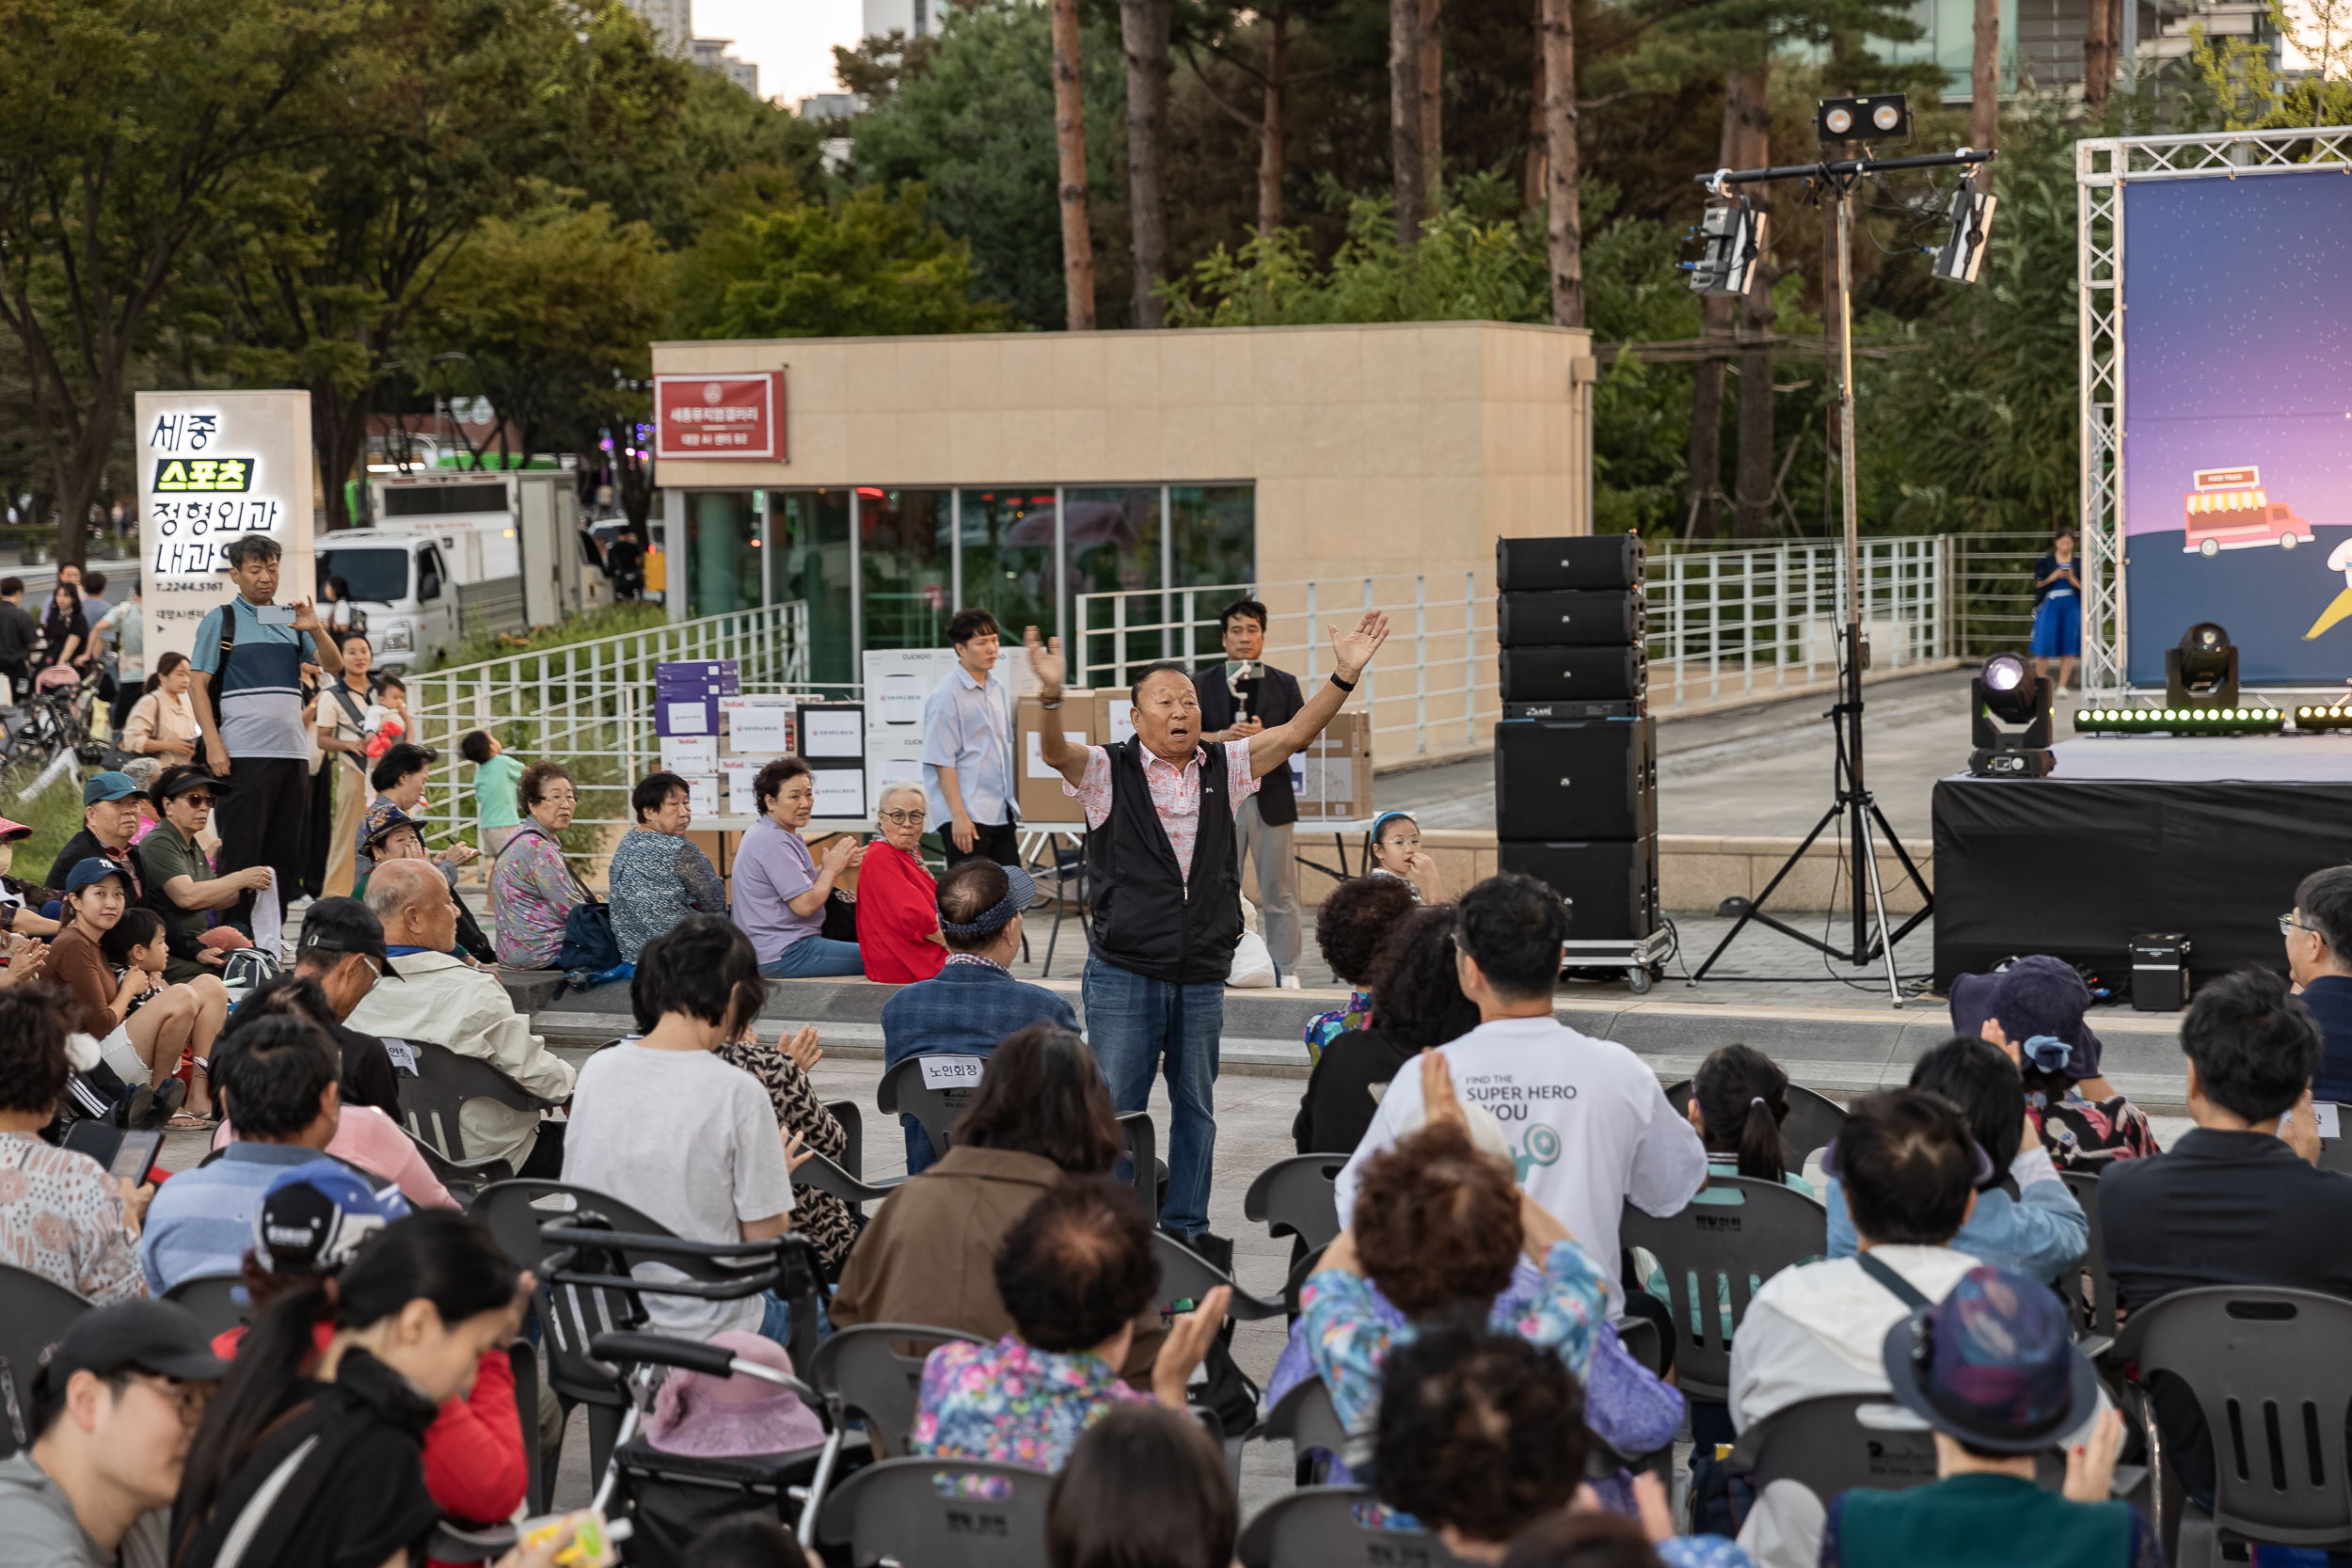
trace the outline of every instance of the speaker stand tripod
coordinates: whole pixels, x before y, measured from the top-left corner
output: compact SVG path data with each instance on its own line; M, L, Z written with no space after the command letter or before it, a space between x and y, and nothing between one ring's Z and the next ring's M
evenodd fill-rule
M1702 980L1752 920L1831 957L1858 968L1883 961L1891 1006L1903 1006L1893 947L1933 911L1932 893L1865 784L1860 625L1851 622L1840 634L1843 655L1839 701L1823 714L1832 721L1836 745L1833 803L1755 900L1726 899L1725 909L1738 909L1738 920L1692 978ZM1851 846L1851 947L1841 948L1763 912L1774 891L1803 863L1812 845L1841 817ZM1891 934L1873 833L1883 837L1922 895L1922 908Z

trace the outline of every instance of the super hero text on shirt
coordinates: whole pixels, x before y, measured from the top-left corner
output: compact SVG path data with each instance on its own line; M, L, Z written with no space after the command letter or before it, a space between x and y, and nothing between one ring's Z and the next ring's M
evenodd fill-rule
M1577 1085L1549 1083L1524 1085L1493 1075L1476 1075L1457 1080L1457 1094L1469 1102L1482 1106L1501 1121L1527 1120L1532 1104L1544 1101L1565 1101L1578 1098Z

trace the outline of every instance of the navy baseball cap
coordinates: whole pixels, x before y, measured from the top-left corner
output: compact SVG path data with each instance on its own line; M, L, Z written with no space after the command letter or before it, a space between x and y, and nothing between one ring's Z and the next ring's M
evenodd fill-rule
M2008 1039L2020 1044L2031 1037L2049 1035L2066 1042L2071 1050L2063 1069L2075 1079L2099 1076L2104 1047L2084 1019L2091 1000L2087 987L2074 967L2054 957L2036 955L2018 958L1998 974L1957 976L1949 990L1949 1008L1955 1033L1979 1038L1987 1021L1997 1018Z
M2046 1285L1982 1263L1967 1272L1942 1303L1920 1307L1888 1329L1881 1355L1894 1399L1936 1429L1976 1449L2026 1454L2055 1446L2091 1414L2098 1401L2096 1375L2088 1358L2074 1346L2067 1308Z
M289 1275L330 1275L340 1273L368 1238L408 1213L408 1206L396 1186L376 1191L357 1171L333 1159L324 1158L283 1171L270 1181L254 1212L252 1231L255 1261L265 1272Z
M70 871L63 891L69 895L111 877L121 878L127 895L130 890L129 873L124 866L103 857L92 856L78 862Z
M87 1311L75 1320L59 1342L45 1353L39 1375L46 1390L61 1390L74 1371L87 1370L102 1376L132 1369L183 1381L213 1381L226 1376L230 1364L212 1354L207 1335L188 1309L166 1300L127 1300Z
M85 807L104 801L115 801L138 796L141 792L137 784L124 772L109 770L95 774L85 784L83 795Z

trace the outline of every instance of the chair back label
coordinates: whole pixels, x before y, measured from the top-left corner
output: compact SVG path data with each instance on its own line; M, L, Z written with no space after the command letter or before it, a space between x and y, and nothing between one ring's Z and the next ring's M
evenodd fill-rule
M977 1056L950 1054L925 1054L920 1057L923 1087L932 1090L965 1089L978 1085L985 1068L985 1059Z

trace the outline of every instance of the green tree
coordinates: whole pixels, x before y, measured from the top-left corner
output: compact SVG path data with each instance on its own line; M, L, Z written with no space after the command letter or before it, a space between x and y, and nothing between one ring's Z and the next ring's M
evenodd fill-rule
M550 200L512 218L487 217L448 267L411 330L417 351L465 353L471 378L499 418L501 459L515 455L505 441L511 430L524 454L550 449L592 453L605 426L643 417L650 368L649 343L670 311L670 262L647 223L620 224L602 203L580 208Z
M976 273L971 247L925 216L926 192L917 182L902 188L895 199L877 187L859 189L833 206L799 202L775 211L745 214L703 242L681 277L681 325L693 336L752 338L930 334L987 330L1005 325L1003 308L972 298Z
M1007 303L1013 322L1058 330L1068 320L1062 264L1049 7L1007 0L986 0L970 10L949 11L928 70L903 77L894 97L857 120L852 176L858 184L894 187L919 181L927 192L929 215L971 247L977 293ZM1104 325L1111 325L1126 288L1123 209L1116 202L1115 149L1123 145L1124 86L1119 35L1091 21L1084 28L1080 58L1090 214Z
M358 0L16 0L6 12L6 50L0 50L0 102L10 105L8 135L0 140L0 318L16 340L27 371L32 419L56 490L62 560L82 560L85 518L130 408L130 370L186 262L216 240L246 167L294 134L297 107L316 81L345 61L367 8Z
M419 363L403 343L413 315L485 218L512 212L537 179L628 187L663 163L691 68L660 54L642 20L615 0L590 8L563 0L484 0L459 8L430 0L380 0L367 40L345 73L305 103L310 136L250 179L247 220L230 279L246 377L308 387L329 529L350 525L342 483L362 455L380 382L389 366Z

